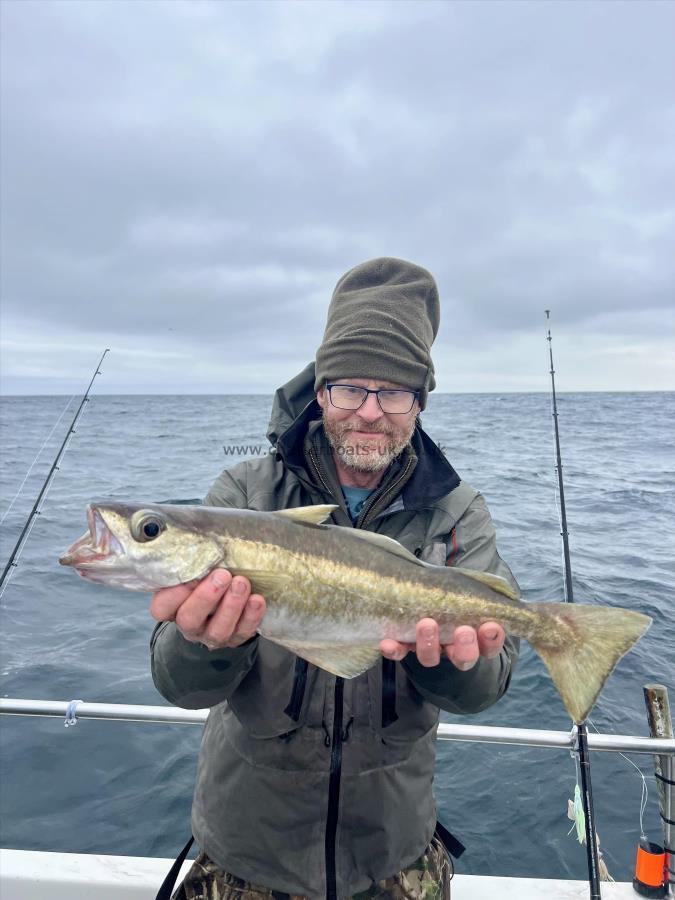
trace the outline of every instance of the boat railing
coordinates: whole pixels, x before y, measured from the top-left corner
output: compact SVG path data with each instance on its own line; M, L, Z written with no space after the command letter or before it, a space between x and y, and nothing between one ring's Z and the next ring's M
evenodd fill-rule
M63 718L66 725L72 725L81 719L89 719L167 724L183 724L204 725L209 712L208 708L193 710L167 706L97 703L77 700L63 701L5 698L0 700L0 714L9 715ZM440 723L438 730L438 740L491 743L574 750L576 746L576 726L569 731L562 731L455 723ZM675 739L601 733L588 733L588 745L591 750L675 756Z

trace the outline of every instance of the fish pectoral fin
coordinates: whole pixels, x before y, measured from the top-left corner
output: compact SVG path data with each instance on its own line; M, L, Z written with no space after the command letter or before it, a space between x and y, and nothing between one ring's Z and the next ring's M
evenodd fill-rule
M275 511L273 514L281 517L286 518L301 524L320 524L329 518L333 511L338 508L337 504L322 504Z
M520 599L520 595L507 580L495 574L468 569L460 567L452 567L455 572L482 583L488 586L494 590L514 600Z
M277 597L285 591L291 584L291 580L289 576L276 572L260 570L245 569L233 567L229 569L232 575L240 575L245 577L250 581L253 593L261 594L263 597L272 596Z
M381 655L378 644L346 645L333 645L319 644L267 635L268 639L284 647L304 659L331 674L348 679L358 676L376 664Z

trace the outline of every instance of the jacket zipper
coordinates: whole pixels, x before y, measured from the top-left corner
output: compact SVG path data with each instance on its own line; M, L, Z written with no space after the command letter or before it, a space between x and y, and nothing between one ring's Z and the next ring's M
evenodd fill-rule
M335 499L334 495L331 489L324 478L321 471L318 461L315 457L314 452L311 447L308 452L313 465L317 476L321 482L327 494L331 499Z
M325 840L326 896L327 900L337 900L336 855L336 841L338 818L342 757L342 747L345 737L342 726L343 716L343 697L344 679L336 676L334 695L334 705L328 805Z
M343 742L348 738L351 721L343 733L343 701L344 679L336 675L334 694L333 728L331 747L328 806L326 823L325 844L326 900L337 900L336 843L339 808ZM363 527L367 513L375 506L376 501L391 495L406 476L412 463L408 458L408 463L399 478L363 511L354 527ZM310 447L309 454L317 475L328 495L333 498L333 493L322 473L318 461Z
M383 500L388 502L389 499L398 488L402 481L405 481L412 464L412 460L408 458L407 463L403 471L399 476L382 494L376 495L366 502L366 504L354 526L358 528L363 528L366 523L366 518L375 506L378 505L385 509L387 503L382 503ZM311 447L308 452L314 467L316 474L327 494L332 499L336 499L326 480L323 476L320 466Z
M344 679L336 675L334 691L333 727L331 739L324 722L325 744L331 747L328 806L326 820L325 843L326 900L337 900L336 847L336 842L339 808L342 755L342 746L345 736L343 732L343 697ZM334 500L334 495L322 473L321 469L312 449L310 447L309 454L317 476L329 497Z
M378 505L383 509L386 508L386 504L398 487L406 478L412 464L410 457L403 471L393 483L380 494L373 497L369 502L367 501L355 526L362 529L366 524L366 520L370 512Z

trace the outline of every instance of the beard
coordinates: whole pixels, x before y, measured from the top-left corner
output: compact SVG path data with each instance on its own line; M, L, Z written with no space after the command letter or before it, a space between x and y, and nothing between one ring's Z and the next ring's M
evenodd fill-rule
M357 420L348 420L337 422L328 419L324 409L323 414L323 426L330 445L344 466L357 472L376 472L385 470L410 442L415 426L415 419L405 426L395 426L388 423L374 423L369 426ZM373 436L372 441L363 435L354 438L353 431L370 432ZM386 436L384 442L380 436Z

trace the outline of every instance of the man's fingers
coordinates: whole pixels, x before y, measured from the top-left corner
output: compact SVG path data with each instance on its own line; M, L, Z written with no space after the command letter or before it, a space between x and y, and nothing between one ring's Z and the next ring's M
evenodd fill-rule
M496 622L486 622L481 625L477 631L469 626L460 626L456 628L451 643L445 646L445 651L448 658L456 667L463 671L467 671L473 667L481 656L488 658L494 658L501 652L505 638L504 628Z
M458 626L453 635L452 642L444 647L446 655L451 662L459 669L463 671L467 671L473 667L479 658L479 649L477 635L475 629L469 626Z
M222 596L209 621L204 623L202 637L198 638L208 646L213 648L227 644L234 634L238 623L249 598L251 589L249 580L242 576L236 576L231 581L227 589Z
M242 643L252 637L257 631L264 617L266 610L266 606L264 598L260 595L256 594L251 594L242 614L235 633L234 638L238 639Z
M486 622L479 627L477 633L478 643L480 655L489 658L493 658L500 654L503 647L505 639L505 632L502 626L495 622Z
M150 606L150 613L157 621L173 621L179 608L196 587L198 581L178 585L173 587L161 589L153 595Z
M438 624L432 619L422 619L416 625L416 644L412 645L399 642L392 639L385 639L380 642L380 652L387 658L398 661L403 659L408 652L415 650L420 663L425 666L431 667L439 664L442 650L449 660L460 670L467 671L472 668L481 656L488 658L496 657L502 650L505 639L504 627L495 622L487 622L482 624L477 631L469 626L460 626L455 629L451 643L440 645Z
M175 620L179 629L186 638L191 641L196 641L200 640L208 619L217 607L223 597L228 591L233 580L231 574L225 569L215 569L209 576L202 580L181 605L176 613Z
M212 649L224 646L238 646L254 636L263 619L266 609L264 598L257 594L249 594L244 602L243 610L234 622L232 613L235 608L224 600L209 621L202 642Z
M441 651L438 624L432 619L429 618L418 621L416 628L416 651L419 662L426 667L432 667L439 664Z
M403 643L390 639L383 639L379 645L382 655L387 658L396 661L401 661L410 651L415 649L415 645Z

